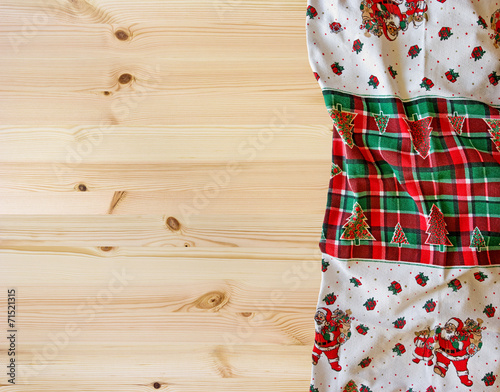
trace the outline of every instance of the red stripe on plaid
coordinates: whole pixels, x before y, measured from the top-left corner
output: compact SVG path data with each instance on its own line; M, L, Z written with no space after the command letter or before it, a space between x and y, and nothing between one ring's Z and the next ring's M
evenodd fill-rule
M498 264L500 253L499 251L485 251L479 252L469 247L463 247L452 253L442 253L433 249L430 245L425 245L418 249L410 249L402 247L390 247L382 243L374 243L369 247L359 246L357 250L353 247L338 246L333 240L327 240L326 243L321 243L320 246L321 251L330 255L333 253L337 254L337 258L344 259L379 260L412 262L442 266L459 265L469 266ZM385 254L384 258L379 256Z

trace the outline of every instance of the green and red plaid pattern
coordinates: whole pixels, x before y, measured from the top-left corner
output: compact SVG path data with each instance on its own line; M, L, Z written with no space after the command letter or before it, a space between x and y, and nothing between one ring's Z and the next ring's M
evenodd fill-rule
M330 90L323 90L325 102L330 112L339 110L345 118L352 119L352 135L347 146L338 131L334 126L332 161L342 169L342 175L331 177L323 229L324 238L320 242L320 251L342 259L354 258L424 263L444 266L500 264L500 155L492 135L491 124L500 118L499 110L481 102L463 99L423 98L406 101L397 98L363 97ZM364 216L363 222L375 240L365 236L351 237L343 235L357 205ZM479 248L470 242L477 227L485 241ZM407 241L396 244L393 239L398 224ZM449 121L454 116L465 116L458 134L456 121ZM389 118L384 130L379 129L381 115ZM423 124L418 131L412 124L419 121Z

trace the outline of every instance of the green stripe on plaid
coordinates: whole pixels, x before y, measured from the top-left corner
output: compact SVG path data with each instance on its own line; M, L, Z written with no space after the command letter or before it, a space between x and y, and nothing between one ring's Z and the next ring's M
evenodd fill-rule
M377 146L382 150L397 152L401 152L401 134L387 133L380 134L378 130L372 129L364 129L362 135L364 143L362 144L369 146ZM480 133L477 132L472 134L453 135L456 143L461 145L462 147L480 151L486 153L490 153L492 150L492 145L488 131L484 127L484 132ZM433 131L431 134L432 141L431 148L431 152L445 152L448 150L446 141L446 137L437 131Z
M451 184L456 182L455 169L454 165L444 165L439 167L439 171L432 167L418 168L419 181L432 181L442 183L447 183ZM477 182L483 182L485 178L491 182L500 182L500 170L498 170L498 164L490 162L485 163L483 167L474 166L471 164L466 166L465 174L464 178L470 180ZM365 160L355 160L347 159L344 164L344 170L350 179L365 178L369 173L369 168ZM380 178L392 178L395 174L399 182L404 182L403 173L403 169L399 167L393 167L384 161L375 161L373 164L379 173Z
M438 107L437 103L439 99L426 97L408 101L403 101L397 98L387 98L371 96L363 98L363 111L373 115L378 114L382 111L384 115L395 116L401 114L398 110L398 101L404 106L407 117L411 119L414 114L422 117L431 116L435 116L443 112ZM478 101L463 99L457 99L455 100L448 100L447 105L447 110L450 114L457 112L461 115L466 115L473 118L481 118L488 117L491 109L487 104ZM333 90L323 90L323 96L327 109L336 108L336 105L341 104L343 110L350 111L354 111L354 100L352 95Z

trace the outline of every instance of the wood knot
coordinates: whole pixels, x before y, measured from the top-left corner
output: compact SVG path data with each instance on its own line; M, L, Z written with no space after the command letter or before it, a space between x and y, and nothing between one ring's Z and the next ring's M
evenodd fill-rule
M241 315L246 318L248 318L252 316L254 314L251 312L242 312Z
M106 246L102 246L104 247L100 247L100 250L104 252L108 252L114 249L112 248L114 247Z
M112 214L115 209L120 201L125 197L126 193L126 191L115 191L108 210L108 214Z
M121 75L120 76L118 80L120 84L125 84L129 83L132 79L132 75L128 74L129 73L125 73Z
M153 386L155 389L159 389L161 388L161 384L159 382L155 382L153 385Z
M166 223L167 227L173 231L177 231L180 230L181 226L179 221L175 218L173 217L169 217L166 219Z
M77 190L82 192L86 192L88 189L86 185L82 183L78 184L76 188L77 188Z
M185 244L184 242L184 247L190 247L191 245L191 244L186 242Z
M108 96L112 93L109 91L105 91L102 93L106 96Z
M117 30L115 33L116 38L121 41L125 41L129 39L129 34L123 30L119 29L121 30Z
M222 378L229 378L233 377L233 373L228 354L227 353L223 346L218 346L213 352L214 363L216 369Z
M217 311L221 308L227 303L229 299L225 293L218 291L214 291L206 294L199 298L196 302L196 307L200 309Z

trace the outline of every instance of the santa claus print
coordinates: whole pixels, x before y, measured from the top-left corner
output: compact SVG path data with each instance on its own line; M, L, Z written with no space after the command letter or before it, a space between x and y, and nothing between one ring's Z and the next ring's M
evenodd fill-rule
M416 29L421 26L424 21L428 19L427 12L428 8L426 0L361 0L360 9L362 13L362 22L361 29L366 30L365 35L369 38L372 34L378 37L385 36L388 40L392 41L397 38L399 31L406 31L411 22ZM403 5L407 8L402 10Z
M406 5L408 8L406 14L408 21L413 23L414 28L418 28L424 21L424 19L428 19L427 13L428 7L425 0L406 0Z
M337 372L342 369L339 363L339 350L340 346L349 340L351 335L350 328L351 327L350 310L343 311L339 309L332 311L325 307L318 309L315 315L315 341L312 356L312 361L313 365L317 364L322 354L326 357L332 369Z
M443 328L439 327L436 328L436 335L435 339L437 343L435 351L436 361L434 372L444 378L448 371L450 364L453 364L461 383L468 387L472 386L473 382L469 379L468 360L479 351L482 345L481 340L481 326L482 320L478 319L477 323L471 319L467 319L465 324L458 317L453 317L447 321Z
M496 9L491 16L490 21L490 26L493 31L493 32L490 36L492 40L493 38L495 48L499 48L500 46L500 9Z
M414 357L412 361L417 364L422 360L426 366L432 366L433 362L432 360L434 356L433 351L433 346L435 342L434 335L434 331L431 331L429 326L427 329L421 331L415 332L416 338L415 336L414 342L416 347L412 357Z

